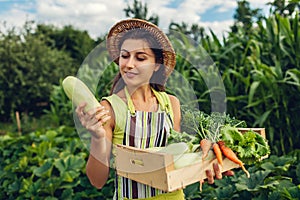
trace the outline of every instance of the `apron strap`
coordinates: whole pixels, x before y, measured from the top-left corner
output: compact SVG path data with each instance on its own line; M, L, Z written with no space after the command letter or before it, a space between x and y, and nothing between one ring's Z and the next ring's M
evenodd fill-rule
M154 94L158 100L159 104L162 106L162 110L163 110L168 114L170 114L171 108L169 104L170 100L169 102L169 98L168 95L163 95L155 90L153 88L152 90Z
M125 86L124 90L125 92L126 97L128 104L128 108L130 112L131 116L135 116L135 108L132 100L129 94L127 87Z

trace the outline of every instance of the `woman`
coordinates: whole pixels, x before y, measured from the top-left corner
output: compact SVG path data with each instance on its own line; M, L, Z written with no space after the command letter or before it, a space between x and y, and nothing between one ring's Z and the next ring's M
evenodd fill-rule
M107 38L107 47L110 55L119 66L119 72L113 83L112 94L108 97L103 98L101 102L102 106L94 110L84 113L83 110L85 103L77 107L76 112L83 126L85 127L92 133L90 155L87 164L86 171L91 183L97 188L101 188L106 183L109 173L109 163L112 146L112 144L122 144L142 148L154 147L167 145L167 138L172 127L175 131L180 131L180 123L181 117L179 100L174 96L167 94L164 86L168 77L174 68L175 64L175 53L166 35L156 26L148 22L137 19L129 19L121 21L112 27ZM114 199L174 199L178 200L185 198L182 190L166 193L162 191L120 176L116 176ZM218 167L215 171L217 179L221 176ZM209 178L209 182L213 182L212 172L208 172Z

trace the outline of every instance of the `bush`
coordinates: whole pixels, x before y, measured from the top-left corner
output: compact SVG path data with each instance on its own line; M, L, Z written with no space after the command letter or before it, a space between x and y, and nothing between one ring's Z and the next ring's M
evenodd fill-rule
M78 70L74 66L74 60L65 52L61 50L58 50L46 44L49 38L47 38L42 35L34 35L32 32L34 31L29 22L24 26L22 34L13 29L4 34L5 33L0 32L0 86L0 100L0 107L1 121L11 121L10 115L16 111L23 112L28 114L39 115L45 107L49 106L49 99L50 93L53 84L58 84L60 79L61 78L67 75L74 74Z

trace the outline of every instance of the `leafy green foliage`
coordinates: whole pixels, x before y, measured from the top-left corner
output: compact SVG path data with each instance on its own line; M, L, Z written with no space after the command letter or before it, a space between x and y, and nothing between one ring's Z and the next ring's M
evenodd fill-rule
M248 171L251 173L251 178L248 179L239 168L235 170L235 175L231 177L225 177L221 180L216 180L214 185L204 184L202 193L196 190L199 186L198 183L191 185L184 191L187 196L187 199L243 199L247 200L254 199L288 199L293 200L299 198L300 191L299 184L299 176L294 176L295 171L298 168L299 158L292 156L284 156L280 157L276 156L271 156L268 158L251 166Z
M227 128L232 127L232 128L237 127L247 127L246 121L240 120L230 115L225 113L213 112L209 114L202 111L198 110L191 109L187 107L183 107L181 108L182 112L182 117L181 128L182 132L186 132L193 135L196 135L198 138L200 140L212 135L212 137L216 139L220 137L220 133L221 127L223 127L227 125Z
M61 50L68 53L75 61L75 66L80 66L80 65L84 59L96 44L96 41L91 38L87 31L82 31L77 29L70 25L65 26L62 28L58 28L52 25L38 24L34 35L38 36L42 35L50 40L47 44L49 45L47 46L52 46L56 49Z
M0 91L4 92L5 95L1 96L0 105L1 121L7 121L12 113L16 111L23 112L36 115L41 114L43 109L48 105L50 93L52 89L52 85L58 83L60 78L68 74L72 74L76 71L73 65L73 60L66 52L54 49L46 44L47 39L41 35L39 36L32 34L33 30L30 23L27 23L24 28L24 31L20 34L13 30L4 33L0 32L0 83Z
M44 110L45 115L44 116L50 121L53 123L53 127L56 127L62 125L66 125L73 126L74 124L73 120L73 116L72 101L69 100L64 91L60 81L60 85L53 85L53 88L50 95L50 108Z
M85 173L85 164L88 154L87 150L73 128L61 125L58 129L45 129L33 132L23 136L18 136L13 134L9 134L0 137L0 188L1 190L0 199L27 199L31 198L40 199L112 199L113 191L113 174L103 189L99 191L90 184Z
M250 130L242 134L240 133L236 127L226 125L220 129L222 130L220 131L221 135L220 139L224 141L226 145L227 146L233 150L242 161L246 164L252 164L258 161L264 157L270 154L270 147L266 140L259 134L255 132L252 130Z

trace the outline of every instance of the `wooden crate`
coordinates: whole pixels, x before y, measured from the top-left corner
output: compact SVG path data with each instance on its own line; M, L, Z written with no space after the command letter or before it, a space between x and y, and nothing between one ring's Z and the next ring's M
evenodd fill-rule
M214 173L212 168L214 163L218 163L212 151L210 151L210 159L202 160L193 164L179 169L175 169L173 159L173 155L169 154L156 152L145 149L140 149L123 145L116 145L116 166L117 174L119 175L153 187L161 190L170 192L175 190L184 188L189 185L200 181L207 178L205 171L209 169ZM220 170L223 172L239 167L240 166L229 160L226 157L223 161L223 165ZM263 135L265 133L264 129L252 129L255 131ZM247 129L242 129L243 132L247 131Z

